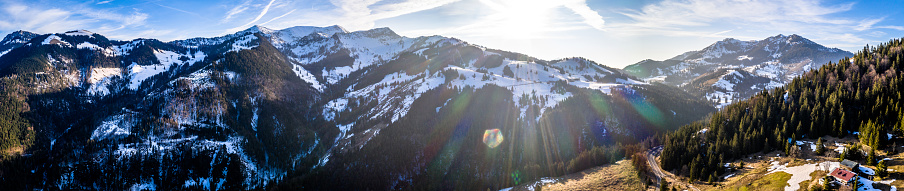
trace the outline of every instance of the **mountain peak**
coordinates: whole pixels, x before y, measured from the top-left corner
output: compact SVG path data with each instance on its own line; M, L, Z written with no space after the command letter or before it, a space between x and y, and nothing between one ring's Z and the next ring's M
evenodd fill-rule
M243 32L257 33L258 32L265 33L269 33L273 31L273 30L260 25L255 25L247 29L242 31Z
M393 37L401 37L401 36L394 32L394 31L387 27L382 27L380 28L376 28L368 30L361 31L357 31L349 33L348 34L349 37L368 37L372 38L384 36Z
M713 46L717 47L722 46L730 46L743 44L747 41L743 41L733 38L726 38L722 40L712 44L711 47Z
M731 42L740 41L740 40L733 38L729 38L731 37L727 38L726 38L721 41L724 42Z
M348 32L345 28L338 25L331 25L333 26L324 27L326 28L334 30L343 31L341 32L346 33Z
M39 35L38 34L27 31L22 30L18 30L7 35L0 41L0 45L4 45L12 43L25 43L35 37Z
M367 30L367 32L377 34L385 34L389 35L389 34L393 35L397 35L394 31L387 27L382 27L380 28L376 28L369 30Z
M325 27L307 26L298 26L282 29L277 32L287 34L290 36L299 37L303 37L311 34L318 33L324 36L331 36L337 33L347 33L347 31L342 27L338 25L334 25Z

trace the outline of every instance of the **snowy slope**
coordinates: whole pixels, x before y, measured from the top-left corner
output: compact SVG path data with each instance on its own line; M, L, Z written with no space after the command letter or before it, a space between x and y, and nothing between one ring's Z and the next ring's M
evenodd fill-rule
M25 47L50 47L74 54L42 53L34 60L47 60L37 70L26 73L41 78L34 85L39 92L61 92L65 99L34 100L56 110L43 113L57 113L82 120L75 124L47 127L41 140L51 140L50 153L64 152L67 157L52 158L67 168L81 164L90 168L118 172L120 166L153 164L162 169L144 171L139 177L123 181L123 188L167 188L167 184L146 177L178 178L176 187L216 189L260 189L291 174L333 167L344 152L356 152L388 128L411 116L413 109L428 107L418 104L436 90L449 89L459 91L464 87L506 90L503 98L491 102L514 103L512 110L520 120L538 122L546 111L553 111L565 101L589 92L598 97L620 97L624 103L645 104L646 95L635 93L652 85L615 69L581 58L543 60L515 53L490 49L453 38L439 36L403 37L387 28L348 32L340 26L317 27L300 26L278 30L255 26L245 30L217 37L188 39L165 42L152 39L112 40L85 30L39 35L21 31L8 35L0 44L0 55ZM106 189L84 185L68 177L59 176L50 181L62 188L85 189ZM439 114L451 99L446 99L442 105L429 105L429 110ZM188 177L171 177L170 170L192 175ZM619 119L605 119L607 124L619 124ZM189 157L191 162L174 162ZM630 91L630 100L623 95ZM90 142L92 150L84 149ZM11 60L35 59L23 57Z
M826 63L840 59L854 54L835 48L828 48L802 37L798 35L777 35L761 40L742 41L730 38L714 43L701 50L688 52L665 61L645 60L626 67L624 71L650 82L657 82L681 87L690 92L706 97L711 100L717 105L722 105L746 98L756 92L782 85L797 76L805 72L819 67ZM743 71L757 77L751 78L739 78L737 74L733 75L721 75L725 70L732 71ZM749 88L733 88L739 83L751 84ZM747 82L746 79L753 79L757 82ZM700 84L707 81L711 83ZM709 80L719 78L714 81Z

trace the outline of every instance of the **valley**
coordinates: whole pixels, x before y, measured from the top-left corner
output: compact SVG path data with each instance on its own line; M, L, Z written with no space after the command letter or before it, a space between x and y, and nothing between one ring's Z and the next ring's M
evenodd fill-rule
M904 185L904 40L899 37L904 25L893 10L901 1L689 1L673 0L612 2L492 0L312 1L258 0L228 1L60 1L0 1L0 88L0 190L560 190L828 190L889 191Z

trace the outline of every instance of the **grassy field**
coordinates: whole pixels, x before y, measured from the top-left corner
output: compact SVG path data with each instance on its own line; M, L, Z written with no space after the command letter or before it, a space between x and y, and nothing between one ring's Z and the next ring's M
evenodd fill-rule
M623 160L611 165L598 167L560 177L559 181L542 186L542 190L546 191L563 190L617 190L621 191L632 190L645 190L646 186L637 175L637 171L632 167L629 161Z
M777 191L784 190L784 188L787 184L787 181L791 178L791 174L783 172L776 172L764 176L761 178L753 181L747 185L740 185L736 187L729 188L728 190L734 190L745 191L752 190Z
M716 185L696 184L695 186L704 190L720 190L743 191L764 190L768 191L775 190L784 190L784 186L788 186L788 180L790 180L792 175L788 173L780 171L768 174L768 161L764 160L757 162L754 160L745 160L749 163L746 169L736 172L737 176L731 178ZM783 160L783 164L786 161L793 164L796 161L790 160Z
M512 188L513 191L526 190L530 190L529 187L534 186L539 186L534 190L542 190L546 191L555 190L611 190L615 191L642 190L647 190L648 188L639 178L635 169L631 166L630 161L622 160L610 165L596 167L579 172L559 177L553 177L554 182L541 185L535 182L521 185Z
M722 178L732 173L731 177L711 185L698 181L693 182L694 187L703 190L719 190L742 191L764 190L768 191L775 190L784 190L793 175L787 172L777 171L769 174L769 169L773 166L773 162L788 167L794 167L826 161L837 162L836 154L827 154L823 156L818 156L808 151L798 158L791 158L778 151L756 154L730 163L736 165L743 160L745 168L718 175ZM545 184L531 183L515 187L511 190L529 190L529 186L535 186L536 190L615 190L619 191L636 190L658 190L658 185L648 186L640 180L629 161L624 160L611 165L597 167L580 172L560 177L551 177L552 183ZM880 150L877 154L882 158L889 158L890 177L885 178L885 182L891 182L891 186L904 187L904 148L900 148L897 154L891 156ZM797 183L801 191L819 184L819 179L827 175L827 170L817 169L809 174L809 179ZM853 138L839 139L829 137L826 142L827 150L831 152L835 147L835 142L844 143L855 143L859 141ZM890 190L887 185L875 184L876 188L883 190ZM871 168L875 166L866 166Z
M827 154L823 156L817 156L807 149L800 158L792 158L778 152L755 154L741 160L746 163L746 168L728 173L719 175L724 177L728 174L734 174L731 178L718 182L714 185L710 185L699 182L694 182L695 187L705 190L729 190L733 191L744 190L783 190L787 186L791 185L787 182L791 179L792 175L786 172L777 171L773 173L769 173L769 169L773 161L788 167L794 167L807 164L819 163L824 161L837 162L837 153L832 153L836 147L834 143L837 142L842 144L855 143L859 142L857 139L851 138L840 139L831 137L826 138ZM876 151L879 159L886 158L891 159L888 161L890 172L890 176L884 179L884 182L891 182L892 186L902 187L904 178L904 153L901 153L904 149L898 149L899 154L889 155L883 150ZM809 179L799 183L794 183L799 185L800 190L805 190L819 184L819 179L825 177L828 171L821 169L817 169L809 174ZM875 184L874 187L881 190L890 190L889 185L879 184ZM875 169L877 167L860 164L864 166ZM740 161L733 161L732 164L736 164ZM876 177L876 181L883 180ZM870 148L864 148L865 151ZM861 159L857 162L863 162Z

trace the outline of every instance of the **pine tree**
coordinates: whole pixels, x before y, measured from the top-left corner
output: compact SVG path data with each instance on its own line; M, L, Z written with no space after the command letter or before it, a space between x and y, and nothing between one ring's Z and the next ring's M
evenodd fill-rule
M877 176L882 177L880 178L885 178L888 174L887 166L886 161L887 160L882 160L878 162L877 169Z
M867 165L873 166L876 165L876 155L874 147L873 149L871 149L867 157Z
M822 137L820 137L817 142L815 153L818 155L823 155L825 151L824 141Z

